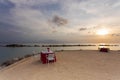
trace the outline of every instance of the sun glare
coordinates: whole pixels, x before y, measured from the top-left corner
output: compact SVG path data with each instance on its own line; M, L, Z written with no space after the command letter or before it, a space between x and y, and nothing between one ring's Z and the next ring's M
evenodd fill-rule
M98 35L107 35L108 34L108 30L106 29L99 29L97 32Z

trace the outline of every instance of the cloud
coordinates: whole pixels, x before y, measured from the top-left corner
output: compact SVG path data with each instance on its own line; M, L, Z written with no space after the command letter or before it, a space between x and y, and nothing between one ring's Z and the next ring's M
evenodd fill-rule
M0 25L0 28L2 28L2 34L5 34L7 38L7 34L11 35L16 33L18 35L17 38L20 39L22 35L22 37L33 41L34 40L59 40L59 39L62 40L62 39L67 40L68 35L66 34L72 33L76 35L77 37L91 34L94 35L94 31L95 31L103 26L109 28L114 28L112 29L116 32L120 32L119 31L120 22L119 24L120 18L119 20L120 14L120 1L118 0L100 0L102 1L96 0L0 0L0 24L5 27L1 27ZM7 29L9 33L4 33L6 32L5 30ZM113 36L118 36L118 34L113 34ZM17 37L15 36L15 34L12 39ZM69 38L69 40L70 38L75 35L72 35ZM113 29L117 29L117 31L116 31ZM81 26L81 25L85 25L86 26ZM78 42L80 40L79 38ZM9 32L14 32L12 33Z
M67 24L68 22L68 20L58 16L54 16L51 22L56 25L59 26L63 26Z
M117 34L111 34L111 36L120 36L120 33L115 33Z
M87 30L87 28L80 28L79 31L83 31Z
M37 5L38 6L39 5L46 4L50 3L49 4L57 2L57 0L28 0L30 1L26 0L8 0L20 7L23 6L32 6Z
M58 30L53 30L52 33L56 33L57 31Z
M70 19L72 23L76 24L80 23L78 24L84 24L82 25L87 24L85 25L94 24L102 24L110 26L110 25L114 23L113 21L114 21L119 18L114 16L119 16L120 16L120 15L119 15L120 11L112 5L116 5L114 4L119 3L120 1L116 0L115 1L111 0L104 0L100 1L94 0L86 0L79 2L77 0L75 1L68 1L68 4L64 4L63 10L65 11L67 16L68 16L68 19ZM65 3L67 3L66 1Z
M9 23L10 24L12 20L12 16L11 15L10 10L15 7L15 5L9 1L7 0L0 0L0 22L7 23Z

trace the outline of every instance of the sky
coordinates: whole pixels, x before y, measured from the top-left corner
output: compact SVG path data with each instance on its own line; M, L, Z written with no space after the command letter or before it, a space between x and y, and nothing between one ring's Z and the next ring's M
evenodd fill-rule
M0 0L0 42L2 43L9 42L7 43L22 42L29 42L50 43L72 43L91 42L98 42L103 43L110 42L119 43L120 41L120 0ZM105 29L108 31L107 35L98 35L97 32L101 29Z

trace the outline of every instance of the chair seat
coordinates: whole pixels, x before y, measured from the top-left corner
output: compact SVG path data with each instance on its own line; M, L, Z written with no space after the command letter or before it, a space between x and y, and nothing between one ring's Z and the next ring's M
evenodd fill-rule
M49 57L46 59L50 60L54 60L54 58L53 57Z
M49 54L48 53L47 58L49 64L49 61L55 61L55 55L53 54Z

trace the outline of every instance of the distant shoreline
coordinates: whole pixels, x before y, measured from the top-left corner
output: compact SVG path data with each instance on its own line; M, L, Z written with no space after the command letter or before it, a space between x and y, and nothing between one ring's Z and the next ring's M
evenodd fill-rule
M44 45L31 45L17 44L8 44L6 45L0 45L0 47L68 47L81 46L120 46L118 45L113 45L109 44L105 45L95 45L93 44L94 45L90 44L74 44L76 45L72 44L73 45L67 44L58 44L60 45L56 44Z

